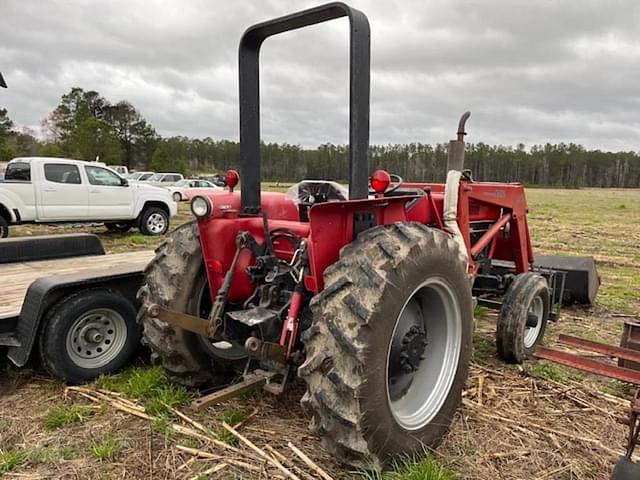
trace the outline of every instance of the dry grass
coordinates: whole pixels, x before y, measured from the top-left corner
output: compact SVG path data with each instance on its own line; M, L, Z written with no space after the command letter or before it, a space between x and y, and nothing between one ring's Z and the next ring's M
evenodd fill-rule
M574 371L547 363L533 362L519 368L502 365L495 356L493 346L494 314L488 311L477 327L475 361L467 384L463 406L443 444L431 456L458 479L607 479L618 454L622 452L625 429L614 420L624 409L624 401L613 399L604 392L626 395L626 386L594 379ZM277 473L231 435L218 436L240 452L231 451L202 439L186 437L170 427L174 423L189 426L178 418L158 410L162 423L141 419L101 401L102 408L92 409L97 404L74 394L65 395L64 386L35 369L17 370L6 364L0 373L0 474L8 478L194 478L225 461L198 457L179 449L178 445L246 463L270 472L271 477L238 465L229 465L211 474L211 478L276 478ZM618 340L622 321L616 314L640 316L640 248L640 192L613 190L528 190L535 249L543 253L595 254L603 283L598 303L591 309L565 308L561 321L549 329L547 340L552 344L559 330L609 342ZM298 383L282 397L259 394L220 405L192 417L217 436L222 430L221 421L253 414L238 431L263 450L268 445L292 463L284 466L311 472L287 446L290 441L335 478L358 478L362 476L338 466L306 428L307 419L298 404L304 386ZM106 234L103 227L70 229L99 233L109 251L151 248L160 241L155 238ZM120 394L145 406L153 405L144 394L134 395L134 387ZM21 234L51 232L47 227L19 227ZM58 420L52 412L59 414L66 408L81 415ZM118 390L123 383L113 379L100 387ZM181 219L189 217L186 205L181 205ZM47 419L61 425L47 429ZM175 406L190 414L184 406ZM68 231L57 226L54 231Z

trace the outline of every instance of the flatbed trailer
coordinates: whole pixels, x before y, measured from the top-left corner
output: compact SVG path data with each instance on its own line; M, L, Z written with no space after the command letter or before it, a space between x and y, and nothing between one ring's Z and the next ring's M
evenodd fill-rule
M17 366L24 366L37 349L43 364L52 374L72 383L87 381L98 375L114 371L126 364L136 352L139 344L140 333L136 318L137 306L136 293L144 278L144 268L153 257L152 250L114 254L106 254L98 236L85 234L14 238L0 241L0 351L5 350L7 358Z

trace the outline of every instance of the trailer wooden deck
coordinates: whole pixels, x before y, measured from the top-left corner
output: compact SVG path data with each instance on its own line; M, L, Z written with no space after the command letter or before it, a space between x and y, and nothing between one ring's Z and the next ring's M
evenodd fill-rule
M39 278L67 274L80 274L84 271L101 269L107 272L113 269L129 268L133 271L142 271L148 262L153 258L154 251L143 251L115 254L86 256L52 260L0 264L0 319L19 315L25 296L30 285Z

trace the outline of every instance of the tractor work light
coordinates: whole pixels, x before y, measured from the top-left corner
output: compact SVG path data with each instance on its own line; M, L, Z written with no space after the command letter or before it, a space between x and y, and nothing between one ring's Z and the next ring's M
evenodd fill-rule
M210 216L212 211L212 204L210 199L206 197L200 196L195 196L191 202L191 210L194 215L198 218L205 218Z
M375 170L370 179L370 185L373 191L378 194L381 194L385 192L391 182L391 176L387 171L383 170Z
M230 191L233 192L235 186L239 183L240 179L238 172L234 170L228 170L226 174L225 181L226 185L228 186Z

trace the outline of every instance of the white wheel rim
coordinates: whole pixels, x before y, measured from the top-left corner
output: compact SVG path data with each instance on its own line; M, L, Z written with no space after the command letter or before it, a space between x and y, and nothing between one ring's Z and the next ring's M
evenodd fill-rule
M182 198L180 194L176 192L176 193L173 194L173 197L174 201L178 202L182 200Z
M432 277L423 282L408 298L399 314L388 349L386 367L387 393L387 401L393 416L400 426L407 430L418 430L431 422L441 409L450 393L458 367L462 342L462 317L456 297L449 283L442 277ZM393 386L390 382L396 378L390 376L390 361L398 336L407 336L398 330L411 324L423 324L427 343L419 364L411 374L411 380L407 389L399 398L392 399L390 392Z
M161 233L165 230L166 222L164 216L159 213L153 213L147 218L146 225L149 231L155 234Z
M542 329L544 310L544 304L542 298L539 296L535 296L528 310L528 314L532 314L536 316L537 320L535 327L528 327L525 325L524 337L523 342L526 349L532 348L536 343Z
M87 369L93 369L103 367L115 359L121 352L126 342L128 334L126 322L121 314L111 309L103 308L90 310L76 319L69 330L66 337L66 351L72 362L79 367Z

